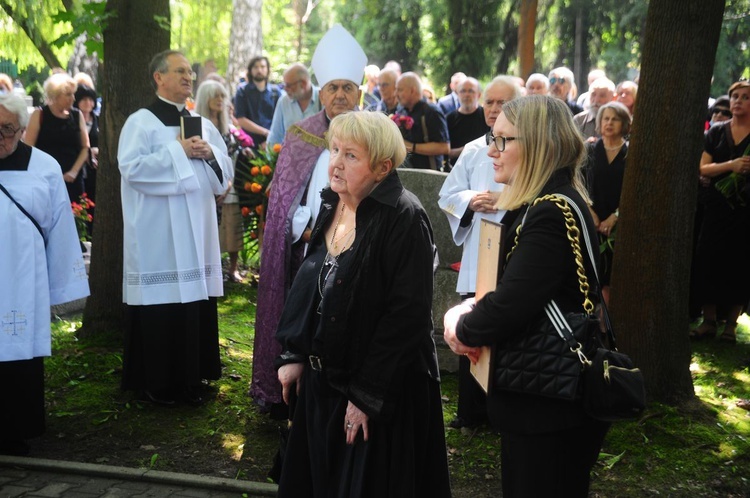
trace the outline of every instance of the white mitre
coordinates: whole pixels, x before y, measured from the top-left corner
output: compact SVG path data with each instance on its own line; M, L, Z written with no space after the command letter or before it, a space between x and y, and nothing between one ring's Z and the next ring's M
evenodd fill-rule
M351 81L359 86L362 82L364 74L364 69L367 64L367 57L364 51L352 35L339 24L336 24L322 37L315 50L311 65L319 87L321 88L330 81L341 79Z

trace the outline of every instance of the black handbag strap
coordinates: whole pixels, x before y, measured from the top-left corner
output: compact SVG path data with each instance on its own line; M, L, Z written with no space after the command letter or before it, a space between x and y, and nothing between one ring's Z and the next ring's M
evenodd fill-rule
M0 189L17 207L33 224L36 228L44 241L45 247L47 242L42 229L38 222L10 193L1 183L0 185Z

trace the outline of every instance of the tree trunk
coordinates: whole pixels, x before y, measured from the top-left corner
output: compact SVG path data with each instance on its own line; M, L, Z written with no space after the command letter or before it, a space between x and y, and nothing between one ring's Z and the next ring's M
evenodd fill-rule
M519 76L525 79L534 72L535 34L538 0L521 0L518 33L518 40Z
M251 58L262 53L263 45L263 39L261 22L262 10L262 0L233 0L233 13L228 62L227 77L232 95L239 82L241 72L245 70L247 65Z
M120 133L126 119L133 112L149 103L155 96L147 68L151 58L157 53L169 48L170 34L156 18L170 20L169 0L108 0L107 12L116 12L104 33L104 65L103 80L100 88L104 103L101 121L99 166L97 178L97 201L95 227L92 244L92 256L89 281L91 290L84 312L82 336L120 336L122 325L122 267L123 228L120 195L120 177L117 160L117 147Z
M579 1L576 5L575 22L574 62L572 68L577 87L577 93L576 97L587 90L587 71L584 67L585 60L584 51L585 38L587 38L587 27L584 22L584 16L583 7Z
M649 399L671 403L692 399L694 395L690 372L691 350L688 338L688 299L691 253L691 244L706 105L724 8L724 0L652 0L648 7L640 84L635 110L631 145L620 203L621 216L618 228L612 280L612 310L614 330L619 333L619 346L631 355L645 374Z

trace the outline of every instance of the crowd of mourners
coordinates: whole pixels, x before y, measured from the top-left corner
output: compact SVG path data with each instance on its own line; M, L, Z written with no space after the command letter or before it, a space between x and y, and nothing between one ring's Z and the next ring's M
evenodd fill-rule
M279 479L279 496L450 496L438 368L433 337L432 296L436 253L431 224L419 200L400 184L399 167L447 172L438 203L449 223L455 244L463 247L456 290L464 302L444 315L445 342L459 355L459 404L451 428L491 424L502 433L502 496L587 496L591 472L609 425L586 416L580 404L521 393L484 393L468 373L480 346L507 343L524 334L551 299L565 311L581 309L580 270L575 265L561 214L552 203L538 203L544 194L564 195L582 210L575 222L594 239L598 260L584 262L584 271L607 302L618 226L620 197L627 163L638 81L613 82L601 68L590 71L585 92L566 66L522 78L500 74L486 83L456 71L441 98L416 71L403 71L396 60L377 68L347 31L336 25L320 40L309 67L296 62L285 67L280 84L271 83L271 62L264 55L252 58L235 92L210 60L193 66L178 50L157 53L147 69L156 96L126 120L117 145L123 217L123 298L125 309L122 387L159 406L203 405L208 383L221 377L217 306L225 281L244 282L238 259L244 243L237 168L246 167L249 159L280 146L264 216L250 396L264 414L293 422ZM0 454L28 454L28 440L45 431L43 357L50 355L49 305L85 297L89 291L70 203L96 198L100 102L91 77L55 71L44 84L44 104L30 111L10 77L0 73L0 215L10 228L0 275L9 284L0 291L0 398L13 401L14 410L0 410ZM750 82L738 80L725 95L708 101L704 150L700 163L691 292L692 338L736 342L737 320L750 301L750 266L739 263L750 236ZM480 220L502 223L509 227L497 289L476 300ZM189 116L201 116L199 133L185 136ZM730 272L725 262L738 262Z

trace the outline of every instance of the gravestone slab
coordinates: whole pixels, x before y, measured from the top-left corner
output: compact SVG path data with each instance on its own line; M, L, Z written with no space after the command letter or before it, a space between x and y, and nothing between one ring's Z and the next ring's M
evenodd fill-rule
M428 170L404 168L399 168L398 173L405 188L415 194L420 200L430 220L432 226L439 257L439 266L435 274L433 301L433 318L435 329L435 340L438 347L438 357L441 370L455 372L458 368L458 357L451 352L442 340L443 328L443 316L448 309L460 302L456 289L458 273L450 269L450 265L461 260L462 248L455 245L447 218L438 205L438 194L448 174L443 172Z

